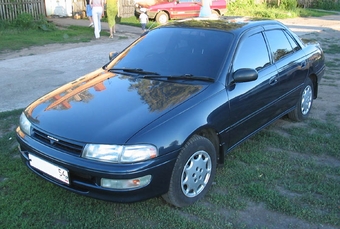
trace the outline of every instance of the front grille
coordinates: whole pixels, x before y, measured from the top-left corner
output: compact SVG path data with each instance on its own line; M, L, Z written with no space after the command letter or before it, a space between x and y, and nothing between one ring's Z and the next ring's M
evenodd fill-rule
M49 146L56 149L72 154L79 155L81 154L84 146L78 143L70 142L62 140L58 138L56 138L41 131L36 129L33 129L33 131L32 138ZM54 140L57 139L59 140Z

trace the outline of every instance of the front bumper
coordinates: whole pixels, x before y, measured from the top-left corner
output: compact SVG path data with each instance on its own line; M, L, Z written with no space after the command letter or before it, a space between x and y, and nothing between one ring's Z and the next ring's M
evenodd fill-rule
M73 192L98 199L117 202L134 202L144 200L164 194L168 191L171 175L178 152L177 151L148 161L131 164L114 164L90 160L86 159L57 150L20 133L20 128L17 132L17 139L19 143L19 148L23 162L34 173L48 181ZM101 186L101 178L112 179L133 179L138 177L142 177L147 175L151 175L151 182L146 186L136 189L117 189L105 188ZM68 170L69 185L31 166L28 156L30 154L35 156L45 161L54 165Z

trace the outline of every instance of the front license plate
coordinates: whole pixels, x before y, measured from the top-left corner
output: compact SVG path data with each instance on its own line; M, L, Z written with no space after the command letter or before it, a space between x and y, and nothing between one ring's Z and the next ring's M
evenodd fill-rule
M65 169L50 163L31 154L28 155L28 156L30 160L30 162L29 162L31 166L47 174L63 182L64 183L69 184L69 181L68 170Z

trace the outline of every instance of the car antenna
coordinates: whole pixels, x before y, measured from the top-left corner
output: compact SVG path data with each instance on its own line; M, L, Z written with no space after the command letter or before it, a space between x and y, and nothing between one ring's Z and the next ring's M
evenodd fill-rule
M149 27L147 30L147 31L151 31L150 30L156 21L153 21L153 22Z

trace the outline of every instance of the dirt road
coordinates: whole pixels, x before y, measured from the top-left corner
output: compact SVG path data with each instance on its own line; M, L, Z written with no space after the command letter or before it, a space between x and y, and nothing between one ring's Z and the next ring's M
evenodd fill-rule
M36 99L48 92L60 86L92 71L102 66L109 60L108 55L110 51L121 51L139 36L133 35L126 36L124 33L121 38L117 37L113 39L104 38L99 41L92 41L89 43L58 45L48 45L40 47L34 47L6 55L0 55L0 91L1 95L0 106L0 112L10 110L23 108Z

